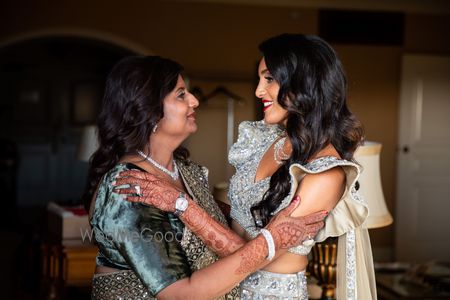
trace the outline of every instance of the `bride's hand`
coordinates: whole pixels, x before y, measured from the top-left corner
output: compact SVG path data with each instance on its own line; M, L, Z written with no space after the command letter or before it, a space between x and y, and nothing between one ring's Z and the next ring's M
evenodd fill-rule
M124 198L128 201L141 203L153 206L163 211L170 212L175 212L175 202L178 197L180 192L167 182L149 173L135 170L129 170L120 172L116 180L114 192L121 194L128 195ZM119 186L126 185L130 187L123 188Z

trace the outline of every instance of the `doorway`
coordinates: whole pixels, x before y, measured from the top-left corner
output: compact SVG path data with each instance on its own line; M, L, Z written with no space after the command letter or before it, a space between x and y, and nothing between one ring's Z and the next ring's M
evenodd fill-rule
M400 107L399 141L397 157L398 165L397 179L398 183L396 217L396 257L397 261L420 262L425 262L433 260L441 260L450 261L450 172L450 57L417 55L404 55L402 62L402 77Z
M0 47L0 129L1 153L0 161L2 165L0 182L2 189L3 215L0 222L0 230L5 245L0 252L1 256L5 258L4 273L0 278L6 287L3 291L6 298L15 298L12 293L19 293L18 285L25 299L33 299L39 289L40 277L40 242L47 225L45 215L48 202L53 201L68 205L80 203L80 197L85 185L88 163L77 160L75 153L84 125L94 122L100 105L106 76L116 61L134 52L116 45L90 38L72 37L56 35L24 40Z

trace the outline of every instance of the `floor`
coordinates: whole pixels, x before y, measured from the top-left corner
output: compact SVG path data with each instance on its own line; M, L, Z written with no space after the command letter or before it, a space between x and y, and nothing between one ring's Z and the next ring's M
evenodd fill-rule
M0 258L2 258L1 266L3 270L0 274L0 288L2 292L1 299L31 300L40 299L52 299L41 287L41 270L40 257L41 237L46 225L45 220L45 209L41 208L31 208L27 209L21 209L20 213L14 212L5 212L4 216L0 221ZM90 292L89 288L78 288L75 287L66 289L65 296L61 299L66 299L70 300L75 299L90 299Z

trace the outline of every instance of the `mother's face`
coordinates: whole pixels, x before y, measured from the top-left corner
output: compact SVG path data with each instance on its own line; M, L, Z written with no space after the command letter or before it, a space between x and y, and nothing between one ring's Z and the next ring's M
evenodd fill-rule
M185 82L181 75L179 75L175 88L164 98L163 103L164 116L158 124L157 132L164 133L174 136L185 138L196 131L197 127L195 115L195 108L199 106L199 101L187 90Z

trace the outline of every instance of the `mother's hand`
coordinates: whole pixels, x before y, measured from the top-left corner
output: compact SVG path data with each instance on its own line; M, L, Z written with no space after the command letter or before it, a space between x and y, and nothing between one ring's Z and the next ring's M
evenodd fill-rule
M273 237L276 249L285 249L297 246L301 244L306 240L315 237L319 230L324 227L324 220L328 213L327 211L320 211L306 216L296 217L290 217L291 214L299 204L300 200L299 198L294 198L290 205L274 216L266 227L271 233Z
M180 192L167 182L149 173L135 170L130 170L119 173L114 186L129 185L129 187L125 188L115 187L114 192L127 195L125 199L131 202L136 202L154 206L163 211L170 212L175 211L175 202Z

